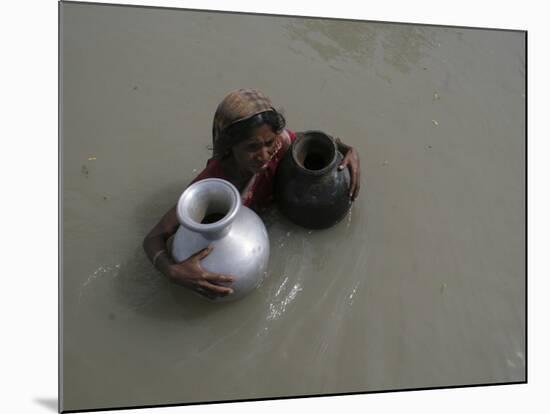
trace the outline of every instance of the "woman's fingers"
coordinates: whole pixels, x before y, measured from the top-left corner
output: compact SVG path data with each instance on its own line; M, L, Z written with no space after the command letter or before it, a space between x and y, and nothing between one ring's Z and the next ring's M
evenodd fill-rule
M360 185L359 180L359 161L355 158L354 157L354 161L352 164L352 174L353 178L352 180L353 184L352 185L351 194L350 194L353 201L357 197Z
M210 282L221 283L230 283L234 281L234 277L232 276L218 274L210 273L206 273L208 274L204 275L204 279Z
M359 193L360 187L360 183L357 177L356 179L356 183L355 188L353 192L352 200L355 200L357 197Z
M351 151L349 151L348 154L350 161L348 161L350 168L350 181L351 179L349 196L353 201L353 196L354 196L357 183L357 176L356 165L352 162L351 161L351 157L350 155Z
M192 256L194 258L201 260L208 256L212 251L213 250L213 246L211 245L199 251Z
M205 289L201 287L195 287L194 290L196 292L202 296L206 297L210 299L214 299L219 296L213 293L212 293Z
M342 161L338 167L340 171L347 167L350 171L350 182L349 197L353 200L355 199L358 180L358 161L355 155L355 151L350 147L347 151ZM342 144L340 138L336 137L337 144Z
M353 157L351 149L346 155L341 163L337 169L342 170L346 167L348 167L350 171L350 184L349 197L353 200L356 192L358 177L357 165L356 161Z
M339 170L341 171L342 170L349 164L349 161L344 158L344 159L339 166L338 169Z
M209 293L213 293L221 295L225 295L233 293L233 290L230 288L217 285L209 282L210 281L205 280L201 280L197 283L200 288L201 288L209 292Z

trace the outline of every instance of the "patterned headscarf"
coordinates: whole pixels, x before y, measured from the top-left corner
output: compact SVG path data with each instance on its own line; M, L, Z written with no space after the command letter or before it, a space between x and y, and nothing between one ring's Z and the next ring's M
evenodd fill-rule
M232 92L227 95L218 106L214 116L212 129L213 139L214 158L222 158L225 154L221 153L223 148L227 148L227 144L232 145L236 143L227 143L220 141L225 138L222 133L225 129L234 123L248 119L260 113L268 111L276 111L273 107L271 100L257 90L249 88L247 89L240 89Z

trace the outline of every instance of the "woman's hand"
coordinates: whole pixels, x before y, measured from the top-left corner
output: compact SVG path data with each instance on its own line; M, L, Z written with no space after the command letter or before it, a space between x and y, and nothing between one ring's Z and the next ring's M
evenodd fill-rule
M231 288L219 285L219 283L229 283L234 281L234 277L209 272L203 269L201 265L201 260L208 256L212 251L214 247L210 246L196 253L181 263L172 264L167 272L170 279L174 282L188 287L202 295L212 299L234 293Z
M336 141L338 145L338 149L344 154L344 158L339 166L339 170L343 170L343 168L348 167L350 171L350 176L351 180L350 187L350 191L349 196L353 202L357 197L360 189L360 166L359 155L355 149L342 143L341 139L336 137Z

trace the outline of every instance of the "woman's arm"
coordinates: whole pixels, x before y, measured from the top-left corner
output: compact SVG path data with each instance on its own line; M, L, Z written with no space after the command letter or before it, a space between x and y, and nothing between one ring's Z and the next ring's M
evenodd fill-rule
M176 263L168 250L167 243L168 239L175 234L179 226L176 211L176 206L173 206L161 219L145 237L143 243L143 247L148 257L156 268L173 282L186 286L206 296L210 297L223 296L232 293L232 289L227 287L220 286L215 283L222 282L233 282L233 277L209 272L203 269L200 262L212 251L212 247L206 248L196 253L181 263Z
M349 195L353 201L357 198L360 188L360 165L359 156L357 152L354 148L343 143L340 138L336 137L336 141L339 151L345 156L338 168L341 170L347 166L349 168L350 172L351 181L350 186L350 191Z
M146 254L156 268L167 277L170 277L170 266L175 264L168 250L167 242L169 238L175 234L179 226L179 224L176 213L176 205L168 211L146 236L143 241L143 247Z

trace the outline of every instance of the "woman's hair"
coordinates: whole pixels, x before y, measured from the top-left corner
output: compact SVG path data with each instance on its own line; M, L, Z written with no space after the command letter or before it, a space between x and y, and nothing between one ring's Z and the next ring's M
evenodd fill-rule
M255 131L264 124L270 126L274 133L280 133L286 125L286 121L283 115L279 112L272 110L259 113L247 119L231 124L222 131L220 137L214 144L213 153L214 151L214 157L220 159L230 155L230 151L232 147L252 137Z

